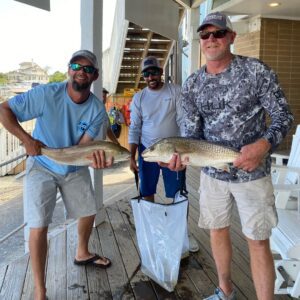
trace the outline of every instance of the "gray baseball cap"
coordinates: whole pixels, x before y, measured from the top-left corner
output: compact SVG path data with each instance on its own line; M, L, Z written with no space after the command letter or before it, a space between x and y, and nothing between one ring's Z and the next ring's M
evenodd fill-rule
M225 29L231 31L233 31L233 27L231 22L228 16L224 14L219 12L214 12L216 13L211 13L207 15L201 25L198 27L197 32L198 32L204 29L206 26L211 25L218 27L221 29Z
M150 68L154 68L163 69L160 66L159 62L157 58L153 56L149 56L145 58L144 58L142 62L142 71L143 73L146 69Z
M97 56L96 58L95 54L88 50L79 50L74 53L73 54L70 60L70 63L73 63L77 58L82 57L83 57L90 61L90 62L94 67L98 69L98 65Z

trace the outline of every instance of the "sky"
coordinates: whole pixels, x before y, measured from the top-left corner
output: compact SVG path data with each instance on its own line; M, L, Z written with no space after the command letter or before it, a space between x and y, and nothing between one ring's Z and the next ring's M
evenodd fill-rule
M80 49L81 38L80 15L80 0L50 0L51 11L46 11L12 0L0 0L0 25L1 35L0 58L0 74L18 69L21 62L29 61L33 61L43 68L48 67L50 75L56 71L67 72L67 64L73 52ZM103 0L103 27L103 50L109 47L116 0Z

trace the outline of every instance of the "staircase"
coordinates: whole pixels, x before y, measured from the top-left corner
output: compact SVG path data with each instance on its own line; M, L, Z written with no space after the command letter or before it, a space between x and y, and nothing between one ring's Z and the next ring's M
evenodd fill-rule
M178 35L178 27L183 9L180 5L172 0L142 0L117 0L111 43L108 53L104 53L103 60L103 77L104 86L112 93L123 93L125 89L141 89L145 87L145 83L141 75L141 63L144 58L149 55L157 57L160 62L162 67L165 67L173 47Z

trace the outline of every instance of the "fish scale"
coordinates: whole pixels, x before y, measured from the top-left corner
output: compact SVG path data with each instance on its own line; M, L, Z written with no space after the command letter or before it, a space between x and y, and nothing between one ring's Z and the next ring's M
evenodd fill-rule
M99 141L101 140L88 143L62 148L56 148L42 147L41 154L46 156L57 163L66 165L81 166L86 166L91 164L92 162L91 158L94 151L103 150L105 153L106 158L114 156L114 162L119 163L128 160L130 157L130 152L125 148L115 143L107 141Z
M227 169L228 165L234 161L240 154L238 151L232 148L223 146L209 141L192 139L183 137L168 137L160 140L142 152L142 155L145 161L152 162L163 162L168 163L175 152L180 154L183 164L202 167L207 166L211 166L220 169ZM184 160L188 159L188 161Z

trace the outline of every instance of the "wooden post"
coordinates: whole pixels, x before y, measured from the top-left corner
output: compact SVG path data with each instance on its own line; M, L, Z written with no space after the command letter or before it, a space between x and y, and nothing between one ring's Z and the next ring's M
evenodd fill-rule
M90 50L97 56L99 67L99 79L94 83L92 88L93 92L98 98L102 99L102 24L103 0L81 0L81 48ZM96 216L95 223L94 225L96 226L103 222L105 218L104 212L103 197L103 174L102 170L95 170L90 168L91 175L95 192L96 199L100 208Z

